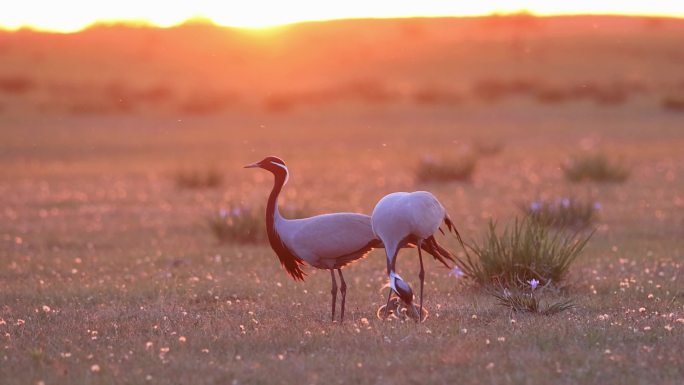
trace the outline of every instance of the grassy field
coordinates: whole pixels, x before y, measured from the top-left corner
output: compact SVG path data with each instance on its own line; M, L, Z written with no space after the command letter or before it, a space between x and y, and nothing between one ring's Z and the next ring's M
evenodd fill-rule
M546 33L530 41L548 48L531 62L513 60L510 73L505 70L522 43L506 38L508 29L533 28L494 19L489 36L473 40L476 20L453 24L454 31L471 31L455 40L435 32L451 23L446 20L400 26L401 35L382 22L376 37L369 21L351 38L366 42L368 52L392 36L421 60L385 52L356 63L335 80L374 79L371 86L344 88L321 73L306 74L316 60L332 55L328 45L271 74L278 86L235 84L236 104L182 109L183 92L201 89L187 57L153 72L154 64L172 54L164 50L121 53L113 42L112 77L97 76L104 55L87 62L76 60L104 40L82 35L91 47L52 53L66 37L23 33L1 35L0 79L30 79L27 92L5 85L0 104L0 384L278 383L679 384L684 380L684 290L682 286L684 255L684 113L662 107L662 97L682 93L682 23L673 21L615 20L593 40L588 29L562 35L568 21L542 21ZM505 224L520 213L520 202L574 195L587 196L601 203L596 233L570 271L568 294L577 308L552 316L513 314L483 291L451 275L431 259L426 266L426 304L431 317L424 323L377 320L374 312L385 301L385 259L382 249L346 269L348 319L342 324L329 322L329 272L311 270L305 283L295 283L286 275L269 246L217 243L206 220L235 201L254 207L265 204L272 182L268 172L241 168L268 155L280 155L292 171L280 203L304 205L314 213L338 211L370 212L378 199L390 192L426 189L440 198L468 243L482 239L490 217ZM444 157L470 150L479 143L501 146L501 152L479 157L469 181L423 182L415 174L425 156ZM188 74L170 85L171 96L160 105L135 99L130 109L117 109L82 90L101 95L109 78L131 85L177 73ZM629 177L624 183L568 182L561 166L575 155L598 150L630 167ZM180 189L174 178L180 170L220 170L224 181L218 188ZM595 78L601 84L621 84L619 102L603 103L568 91ZM417 289L418 262L414 251L404 250L397 265L400 274ZM307 43L307 33L297 33L280 52L268 47L247 56L256 61L267 51L276 57ZM540 75L524 92L504 90L527 73ZM348 29L334 23L313 41L333 41ZM206 58L219 37L203 40L192 34L183 37L208 42L195 48ZM430 84L432 98L413 99L421 86ZM438 238L452 251L460 251L455 238ZM496 79L495 86L474 85L477 79ZM379 84L399 93L387 100ZM456 76L448 64L455 63L467 74ZM296 87L285 81L288 75L304 80ZM126 60L139 64L128 73L122 70ZM468 57L479 41L483 56ZM314 102L327 89L332 101ZM209 63L204 76L218 70L218 63ZM235 62L233 77L245 62ZM384 78L383 63L393 63ZM247 74L256 78L266 67ZM610 43L629 48L612 50Z

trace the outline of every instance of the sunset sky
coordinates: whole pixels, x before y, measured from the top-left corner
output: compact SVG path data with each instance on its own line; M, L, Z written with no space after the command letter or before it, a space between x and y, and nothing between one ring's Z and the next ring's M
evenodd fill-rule
M345 1L275 0L221 1L202 0L192 1L161 1L127 0L110 1L96 0L21 0L4 7L0 13L0 28L13 30L24 27L36 29L66 32L76 31L96 22L128 21L154 24L160 26L170 26L181 23L187 19L200 17L209 19L220 25L254 28L273 26L303 21L323 20L347 18L433 16L467 16L528 11L538 15L573 14L616 14L684 17L684 1L660 0L645 1L577 0L570 2L559 2L544 0L521 0L499 1L488 0L472 1L422 0L349 0Z

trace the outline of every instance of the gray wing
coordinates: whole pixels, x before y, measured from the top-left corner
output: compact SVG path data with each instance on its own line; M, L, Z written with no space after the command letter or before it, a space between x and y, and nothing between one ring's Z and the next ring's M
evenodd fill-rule
M425 191L418 191L409 194L404 199L411 212L412 232L418 237L422 239L427 238L435 233L444 219L446 214L445 209L433 194Z
M284 241L291 250L314 267L325 269L338 268L343 266L366 255L374 247L378 247L379 242L373 234L370 217L362 214L346 213L335 213L322 215L304 219L290 220L287 225L289 234L285 234Z

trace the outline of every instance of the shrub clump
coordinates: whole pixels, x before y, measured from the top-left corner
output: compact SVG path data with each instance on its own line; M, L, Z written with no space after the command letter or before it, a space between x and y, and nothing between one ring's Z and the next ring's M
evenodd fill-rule
M207 220L210 229L218 241L222 243L228 242L232 242L244 244L253 244L266 243L268 240L266 229L265 207L252 208L247 206L237 204L228 209L222 208L215 214L210 216ZM304 218L310 216L309 210L297 207L287 206L281 210L283 216L290 218Z
M461 181L469 181L471 178L476 166L477 160L475 156L471 154L467 154L456 157L440 159L429 156L423 157L419 163L416 173L417 179L422 182L438 182Z
M566 178L573 182L589 181L610 182L623 182L628 178L630 171L624 165L610 161L604 154L591 154L589 155L577 156L562 166Z
M480 244L476 243L469 247L475 254L477 258L473 260L468 254L465 259L459 259L458 263L466 277L483 286L511 288L519 287L532 280L536 280L544 286L551 284L558 285L565 277L572 262L579 256L594 232L584 235L554 230L527 217L520 220L516 219L512 226L508 226L499 234L494 222L490 221L488 231Z
M174 175L175 184L180 188L191 189L214 188L220 187L223 183L224 180L223 175L220 171L212 167L203 170L191 169L179 170Z
M247 244L254 243L263 243L267 241L267 236L265 226L264 209L260 208L256 210L248 207L238 205L228 209L221 208L218 213L209 217L208 222L210 229L219 242L234 242Z
M519 206L522 212L534 221L545 226L561 228L584 229L595 223L602 206L599 202L593 202L573 197L562 197L554 201L542 200L536 200L529 203L520 203Z
M661 103L662 107L667 110L679 112L684 112L684 95L680 96L669 95L662 98Z
M0 78L0 91L10 94L22 94L28 91L34 87L34 82L29 78L21 76L4 76Z
M496 155L502 152L504 147L503 142L491 139L486 140L484 139L480 139L473 142L474 151L478 154L482 156L491 156Z

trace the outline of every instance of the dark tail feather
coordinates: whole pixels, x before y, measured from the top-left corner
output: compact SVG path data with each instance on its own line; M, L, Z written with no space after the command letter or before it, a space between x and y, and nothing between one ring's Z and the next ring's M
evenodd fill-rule
M285 260L281 259L281 264L286 270L289 275L296 281L304 281L304 279L307 274L303 271L302 266L304 266L303 260L299 259L293 259Z
M474 274L474 262L469 254L465 244L462 239L458 231L450 218L446 214L444 221L450 231L454 232L465 253L466 257L465 262L462 258L456 257L456 263L466 274L468 276L472 277Z
M448 229L455 234L464 251L468 257L469 258L470 258L468 254L467 249L462 239L460 234L453 223L453 222L448 215L445 215L445 217L444 221Z
M455 263L455 257L447 250L438 244L434 236L429 236L422 244L421 248L434 257L438 261L442 263L445 267L450 268L450 266L447 260Z
M423 242L423 243L421 248L434 257L438 261L442 263L445 267L450 268L448 260L458 265L462 268L467 265L458 257L454 255L440 245L432 235ZM466 246L461 237L461 236L453 222L447 214L444 219L444 223L449 231L455 234L467 257L469 262L471 261ZM439 230L444 234L444 232L440 226Z
M445 267L450 268L449 264L447 260L459 265L463 265L462 261L457 257L437 243L437 242L433 235L425 240L422 246L422 249L429 253L437 260L442 263ZM448 215L445 215L444 222L449 232L454 233L469 259L470 260L466 247L456 227L451 219ZM444 232L440 226L439 230L444 234Z

